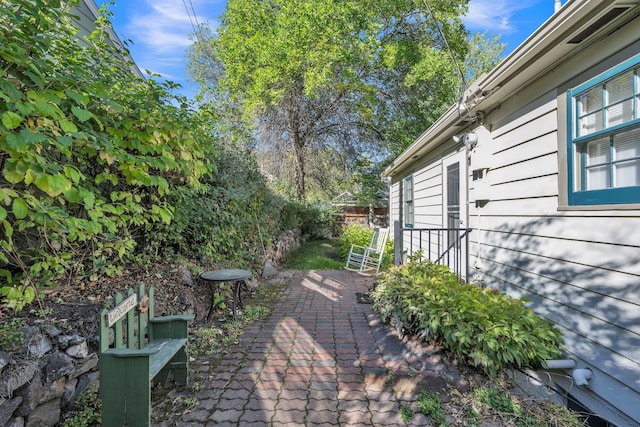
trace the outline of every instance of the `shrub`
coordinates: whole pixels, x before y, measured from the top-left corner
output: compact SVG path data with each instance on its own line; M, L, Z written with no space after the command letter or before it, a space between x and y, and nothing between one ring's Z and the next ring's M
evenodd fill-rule
M4 278L0 293L8 307L19 311L33 301L43 286L50 285L66 275L113 275L134 256L146 225L171 222L174 207L167 203L166 196L175 185L197 186L201 177L209 171L203 147L211 140L203 134L202 125L192 114L185 98L171 95L172 84L139 78L132 73L130 57L109 44L107 12L103 9L95 32L78 44L76 26L67 2L40 0L2 1L0 9L0 129L0 277Z
M330 205L319 203L306 203L300 211L301 234L311 239L327 239L332 237L332 231L337 213L336 209Z
M380 279L378 285L373 293L374 307L380 314L381 318L405 334L414 334L425 339L434 339L446 345L456 356L468 360L493 377L504 368L526 366L539 367L544 360L560 357L561 333L552 323L544 319L525 306L525 300L511 298L494 290L481 288L474 285L459 283L459 278L448 270L447 266L437 265L427 261L421 263L411 260L406 266L386 272Z
M336 215L336 209L329 205L317 202L308 202L291 199L284 204L280 217L281 230L300 229L301 233L305 238L314 240L321 239L326 239L331 237Z

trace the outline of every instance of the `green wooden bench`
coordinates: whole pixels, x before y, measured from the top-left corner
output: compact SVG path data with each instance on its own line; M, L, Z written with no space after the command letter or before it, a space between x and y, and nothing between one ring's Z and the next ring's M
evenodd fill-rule
M170 374L177 384L186 386L188 374L188 358L186 348L188 336L188 322L194 319L194 315L177 315L154 317L154 298L153 287L145 294L144 285L140 284L137 294L130 288L126 299L119 292L114 298L114 308L110 310L104 309L100 317L100 394L102 401L102 425L107 427L128 425L133 426L149 426L151 410L151 384L165 383Z

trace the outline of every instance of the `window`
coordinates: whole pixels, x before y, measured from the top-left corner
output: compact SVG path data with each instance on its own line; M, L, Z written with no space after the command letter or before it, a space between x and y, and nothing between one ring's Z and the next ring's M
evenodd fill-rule
M413 176L411 175L403 179L404 220L404 227L408 228L412 228L414 223L414 219L413 188Z
M569 205L586 205L640 203L640 54L622 64L568 92L568 103L570 107L568 121Z

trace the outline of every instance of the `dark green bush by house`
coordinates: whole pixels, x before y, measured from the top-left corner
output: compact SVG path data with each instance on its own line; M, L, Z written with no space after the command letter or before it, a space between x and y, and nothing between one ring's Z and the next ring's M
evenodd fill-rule
M420 263L413 260L406 265L383 274L373 294L375 308L384 320L405 334L418 336L426 340L434 339L444 344L457 356L477 366L488 374L494 376L502 369L527 366L538 367L545 360L561 357L560 348L563 342L560 331L551 323L526 307L524 300L511 298L494 290L467 284L460 284L458 277L449 271L448 267L426 262Z

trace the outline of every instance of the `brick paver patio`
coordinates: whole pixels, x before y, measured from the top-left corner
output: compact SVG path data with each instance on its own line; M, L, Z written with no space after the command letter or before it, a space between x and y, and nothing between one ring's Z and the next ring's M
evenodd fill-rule
M191 402L188 410L164 414L153 408L154 426L285 426L297 425L320 426L406 426L400 417L400 407L414 402L419 392L425 390L441 391L447 384L465 386L456 369L435 348L411 341L403 341L388 327L382 324L369 304L357 302L356 292L365 293L375 280L349 271L299 271L283 273L278 279L288 282L281 302L275 306L267 320L247 327L238 343L226 353L199 358L191 363L190 389L172 390L160 399ZM429 421L417 412L408 425L429 426Z

